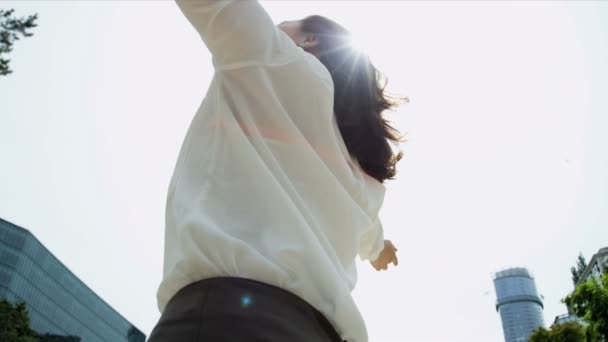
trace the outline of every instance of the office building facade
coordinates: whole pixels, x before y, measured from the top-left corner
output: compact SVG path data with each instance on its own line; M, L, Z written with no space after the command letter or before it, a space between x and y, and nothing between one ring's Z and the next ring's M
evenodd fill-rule
M593 278L599 280L601 276L608 271L608 247L604 247L599 250L592 257L587 266L581 275L579 282L578 280L577 286L582 283L586 282Z
M553 325L558 325L566 323L575 322L582 325L585 323L581 320L575 315L570 313L560 315L556 316L553 322Z
M495 274L494 282L497 298L496 309L499 313L501 318L504 336L506 342L526 342L534 330L544 325L543 310L543 302L537 291L534 280L526 268L510 268Z
M85 342L145 342L145 335L98 296L72 273L28 231L0 218L0 297L14 303L24 301L28 309L32 329L38 333L78 337L81 341Z

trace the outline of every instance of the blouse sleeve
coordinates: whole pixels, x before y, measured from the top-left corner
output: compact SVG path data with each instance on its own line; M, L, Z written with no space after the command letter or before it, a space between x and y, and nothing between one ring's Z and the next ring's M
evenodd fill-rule
M377 259L384 248L384 237L382 224L378 216L377 216L367 231L364 232L360 240L359 247L359 256L362 261L368 260L374 261Z
M228 68L251 64L267 64L287 57L287 53L297 51L296 46L286 34L276 27L262 6L255 0L175 0L179 8L198 33L210 51L213 58L213 63L216 68Z

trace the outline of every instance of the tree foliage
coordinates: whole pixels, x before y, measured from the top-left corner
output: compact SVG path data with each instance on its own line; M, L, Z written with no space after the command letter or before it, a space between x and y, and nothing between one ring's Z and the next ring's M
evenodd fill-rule
M587 262L581 252L579 255L577 259L577 265L572 267L571 268L572 280L575 287L576 287L582 275L582 274L587 266Z
M30 328L30 322L27 308L24 302L21 302L13 304L5 299L0 299L0 341L21 342L81 342L80 337L51 334L47 333L43 334L39 334Z
M595 336L595 341L608 341L608 273L606 273L599 279L592 278L588 281L579 285L573 293L568 296L562 301L571 308L574 314L588 324L586 335L590 338Z
M27 342L32 342L36 341L36 334L30 327L30 323L27 309L24 302L14 304L4 299L0 299L0 341Z
M541 327L535 330L529 339L529 342L585 342L585 335L583 326L576 322L569 322L561 324L555 324L548 330L543 327Z
M532 335L529 337L528 342L547 342L551 341L550 335L550 331L546 329L547 328L540 326L542 327L540 327L533 331Z
M144 342L145 338L143 334L137 330L137 328L132 325L131 325L128 331L127 336L127 340L130 342Z
M40 342L79 342L82 340L78 337L74 336L69 336L50 334L44 334L42 335L38 335L38 339L35 341Z
M13 72L9 67L10 59L1 58L3 54L7 54L12 51L13 44L15 41L20 39L20 36L24 37L28 37L34 34L27 31L37 26L35 22L37 19L37 14L31 15L26 18L16 18L12 16L14 10L4 10L0 9L0 76L7 75Z

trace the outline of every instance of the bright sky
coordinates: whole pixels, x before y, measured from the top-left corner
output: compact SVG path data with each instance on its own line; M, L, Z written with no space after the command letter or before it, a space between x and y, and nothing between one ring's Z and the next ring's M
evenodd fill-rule
M545 322L566 311L560 300L572 288L569 270L580 250L587 258L608 243L608 102L608 2L457 2L271 1L263 3L276 22L317 14L328 16L350 29L381 70L388 75L392 92L408 96L412 101L390 116L408 136L397 180L387 183L387 197L381 213L386 235L399 249L400 266L377 274L368 263L359 263L359 282L353 294L365 318L372 342L423 341L502 341L500 319L494 309L493 272L509 266L526 266L535 274L537 286L545 298ZM10 56L13 74L0 80L0 216L33 232L48 248L97 293L148 335L159 317L154 296L162 274L165 193L187 128L213 75L208 51L172 1L65 1L1 1L0 8L16 8L16 15L40 14L34 36L17 42Z

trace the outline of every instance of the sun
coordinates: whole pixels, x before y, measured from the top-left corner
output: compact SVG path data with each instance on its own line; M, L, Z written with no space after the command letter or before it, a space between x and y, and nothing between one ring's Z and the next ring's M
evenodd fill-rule
M364 46L360 40L358 36L351 35L348 41L348 44L352 50L358 54L360 54L365 53L365 49Z

